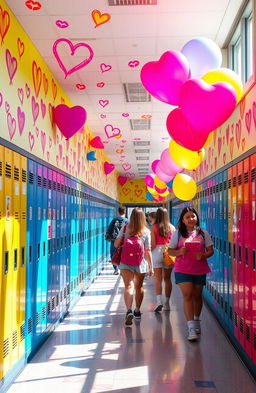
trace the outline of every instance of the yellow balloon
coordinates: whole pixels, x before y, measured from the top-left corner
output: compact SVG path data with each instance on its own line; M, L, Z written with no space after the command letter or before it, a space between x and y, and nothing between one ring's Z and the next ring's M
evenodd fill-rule
M147 187L148 191L153 195L158 195L158 193L155 189L148 186Z
M194 180L188 175L179 173L175 177L173 183L173 192L176 197L182 200L187 201L192 199L195 195L197 190L197 186Z
M213 136L212 137L212 132L210 132L206 141L203 147L205 148L206 147L211 143Z
M169 145L169 149L170 155L175 163L181 167L189 170L193 170L197 168L200 164L204 158L205 152L203 148L199 151L192 151L183 147L178 144L173 140L171 140Z
M169 191L167 190L163 193L159 193L160 196L165 197L169 195Z
M167 184L162 181L156 176L155 175L154 182L155 186L160 189L166 189L167 186L165 185Z
M218 82L226 82L230 84L235 89L237 97L237 101L238 103L241 99L243 95L243 84L238 74L236 74L233 70L225 68L221 68L213 70L212 70L205 74L202 78L206 83L212 84Z

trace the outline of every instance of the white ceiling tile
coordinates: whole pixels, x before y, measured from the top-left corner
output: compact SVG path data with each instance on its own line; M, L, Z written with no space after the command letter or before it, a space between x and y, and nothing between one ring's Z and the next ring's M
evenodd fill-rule
M140 38L136 37L136 39L134 38L118 38L113 40L114 45L116 52L119 56L140 56L138 57L144 56L148 56L153 55L151 54L155 52L156 44L156 37L152 36L148 38Z

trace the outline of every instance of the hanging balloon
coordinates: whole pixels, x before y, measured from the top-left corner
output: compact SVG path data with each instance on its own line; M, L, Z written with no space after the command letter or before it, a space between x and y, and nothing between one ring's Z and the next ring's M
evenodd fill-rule
M123 176L118 176L118 181L121 186L123 186L127 181L128 180L127 177Z
M68 139L71 137L83 127L86 121L87 116L86 111L83 107L79 106L75 106L71 108L64 104L60 104L54 108L53 113L54 117L54 121L63 135Z
M104 149L104 144L102 142L100 137L98 136L94 137L96 138L91 139L89 143L90 145L91 146L97 149Z
M225 68L221 68L213 70L212 70L206 73L202 78L206 83L213 84L219 82L226 82L228 83L235 89L237 98L236 103L240 101L243 95L243 84L241 79L238 74L236 74L233 70Z
M158 164L160 160L154 160L151 165L151 170L152 168L153 173L155 173L156 167Z
M173 105L178 105L180 100L180 89L183 84L189 77L190 73L188 61L184 55L177 51L169 51L164 53L158 61L152 61L147 63L142 67L140 76L142 83L147 91L153 96L163 102Z
M87 160L90 161L96 161L95 153L96 152L92 151L88 153L87 154Z
M171 157L170 154L169 149L167 148L162 152L160 161L159 165L159 169L165 173L171 176L173 176L178 172L182 171L184 169L177 165Z
M192 151L185 148L179 145L173 140L171 140L169 146L170 154L172 158L176 163L184 168L189 170L193 170L197 168L200 164L204 158L204 153L205 155L204 149L201 150L197 152Z
M154 179L155 175L149 174L145 177L144 181L147 186L152 187L154 186Z
M156 196L154 195L158 195L158 192L154 189L156 188L152 188L148 186L147 187L148 191L153 195Z
M159 195L155 197L154 196L154 201L155 201L159 202L164 200L164 197L163 197Z
M172 189L173 181L172 179L170 182L169 182L165 184L169 187L168 188Z
M166 189L166 184L162 181L156 176L155 175L154 182L155 186L159 188L160 189Z
M107 175L112 172L115 168L115 165L107 162L104 162L104 173Z
M172 179L172 176L168 175L164 172L161 170L160 161L156 167L156 171L155 172L158 178L165 183L166 183Z
M220 49L217 44L213 41L207 38L199 37L191 40L184 45L181 51L188 61L190 66L191 74L191 78L200 78L210 70L220 67L222 62L222 54Z
M217 131L212 131L214 132L209 133L206 141L203 147L205 148L206 147L211 143L213 135L214 134L212 133Z
M197 187L195 181L189 176L185 174L177 174L174 179L173 184L173 192L176 197L180 199L185 201L192 200L196 193L197 189Z
M160 196L164 197L168 196L170 192L169 191L167 188L166 191L162 193L159 193Z
M150 201L153 201L154 199L153 195L149 192L147 192L146 195L146 199Z

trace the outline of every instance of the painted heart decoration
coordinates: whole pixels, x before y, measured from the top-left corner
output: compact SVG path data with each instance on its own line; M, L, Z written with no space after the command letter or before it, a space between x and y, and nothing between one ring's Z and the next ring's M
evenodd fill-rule
M104 149L104 146L102 142L100 137L98 136L97 136L91 140L90 140L89 144L91 144L89 145L97 149Z
M128 177L122 176L118 176L118 183L122 186L126 183L128 179L126 178Z
M95 153L96 152L92 151L88 153L87 156L87 160L90 161L96 161Z
M186 82L190 75L189 63L183 54L177 51L169 51L164 53L158 61L148 62L142 67L140 76L142 83L147 91L153 96L163 102L173 105L179 105L180 101L180 90L184 82Z
M202 80L196 79L191 79L184 83L181 89L181 100L180 105L187 119L193 128L202 133L206 133L206 134L220 126L229 118L236 106L236 93L233 87L229 84L225 82L219 82L211 85Z
M104 173L107 175L112 172L115 168L115 165L107 162L104 162Z
M69 107L64 104L60 104L54 108L53 117L54 115L54 121L58 127L61 132L67 139L71 137L83 127L86 121L87 114L85 109L80 106Z

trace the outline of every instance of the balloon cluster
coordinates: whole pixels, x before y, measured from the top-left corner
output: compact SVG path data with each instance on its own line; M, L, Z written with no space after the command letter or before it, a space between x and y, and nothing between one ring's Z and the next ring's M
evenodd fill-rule
M231 115L238 101L242 98L243 86L239 76L231 70L224 68L220 68L222 61L221 49L211 40L207 38L195 38L190 41L182 48L181 52L175 51L165 52L158 61L152 61L145 64L141 70L141 81L147 91L156 98L166 103L178 107L169 113L166 123L168 132L171 138L169 149L164 150L160 159L153 162L152 170L156 175L148 175L145 179L146 184L150 189L147 194L148 200L154 200L155 196L163 195L158 189L155 178L166 184L174 179L172 188L175 195L182 200L189 200L193 198L196 192L196 185L193 179L187 175L180 173L183 169L194 170L201 164L205 154L204 149L210 142L212 136L211 132L222 125ZM163 191L164 187L159 189Z

